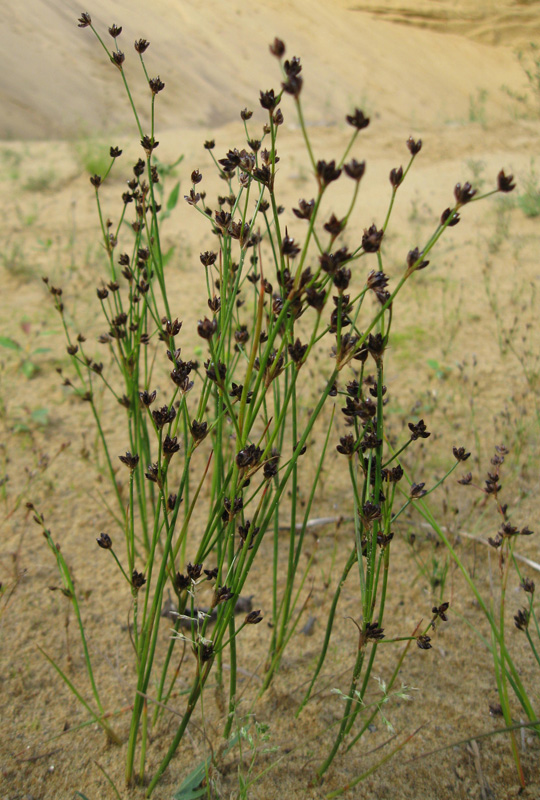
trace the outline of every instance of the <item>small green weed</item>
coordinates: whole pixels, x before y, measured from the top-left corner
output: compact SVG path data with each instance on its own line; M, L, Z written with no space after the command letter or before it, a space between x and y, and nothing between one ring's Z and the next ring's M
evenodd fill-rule
M26 378L31 379L40 371L39 357L51 351L51 348L39 346L35 347L35 334L29 322L23 321L20 325L21 330L27 338L23 344L13 338L5 336L0 336L0 347L11 351L16 354L17 362L17 368Z
M540 216L540 183L539 176L536 170L534 159L531 159L530 172L521 180L521 190L518 196L517 201L518 206L526 216L532 218Z
M57 175L54 169L49 168L27 178L22 188L27 192L32 193L42 193L54 190L57 183Z
M471 94L469 97L469 114L468 118L470 123L478 123L483 127L485 127L487 123L486 110L486 104L488 93L486 89L477 89L476 94Z
M110 148L102 142L94 139L83 139L75 144L75 150L78 162L81 168L87 173L91 175L98 175L103 176L108 172L111 160L109 152Z

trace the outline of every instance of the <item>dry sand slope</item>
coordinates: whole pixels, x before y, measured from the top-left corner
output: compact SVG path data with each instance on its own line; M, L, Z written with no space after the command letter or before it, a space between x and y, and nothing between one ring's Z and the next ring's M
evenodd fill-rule
M140 78L131 42L142 36L153 43L147 58L150 70L167 81L167 91L160 100L161 126L217 126L236 117L237 109L252 101L254 89L268 85L268 59L261 56L275 34L287 40L290 50L302 56L309 79L306 88L306 109L311 120L324 123L334 119L336 111L368 99L386 119L419 120L430 125L451 113L460 118L468 112L469 95L478 88L490 88L496 96L502 84L521 85L523 77L510 48L527 42L539 34L538 3L463 0L459 3L428 0L418 3L356 3L352 0L271 0L254 3L188 0L118 0L113 3L97 0L87 7L100 31L114 22L124 27L123 45L128 51L127 71ZM115 130L126 125L126 103L119 99L112 65L105 63L89 31L77 31L75 21L82 8L71 0L28 0L19 4L3 2L3 68L0 75L1 137L16 139L50 139ZM504 98L489 100L494 114ZM487 46L495 43L509 45L504 49Z

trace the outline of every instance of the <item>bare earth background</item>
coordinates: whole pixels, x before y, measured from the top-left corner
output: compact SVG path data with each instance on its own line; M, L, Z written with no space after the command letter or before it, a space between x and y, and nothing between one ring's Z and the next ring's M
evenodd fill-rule
M77 789L91 800L113 796L96 760L122 789L122 758L93 726L61 734L83 723L86 716L37 649L39 644L66 668L85 694L87 685L74 620L69 619L52 558L23 504L31 499L43 512L76 577L100 685L113 711L130 704L133 677L126 626L129 600L109 561L95 545L95 536L113 526L101 498L107 487L95 465L96 434L86 410L62 385L55 368L69 369L59 322L40 279L43 274L62 287L73 321L90 338L100 332L94 293L104 274L94 204L85 164L94 150L113 143L126 151L105 201L113 217L133 159L138 158L137 137L117 71L107 62L90 31L77 29L76 19L84 9L103 33L112 22L122 25L127 72L136 99L149 105L131 44L142 36L152 42L145 62L167 84L157 103L161 161L185 155L178 171L184 195L192 169L213 172L203 141L215 137L220 155L243 142L239 111L247 105L261 121L258 90L278 86L278 70L266 46L278 34L303 61L305 113L318 157L338 157L348 136L343 117L358 105L371 117L371 126L360 135L354 154L369 164L355 221L357 233L385 214L389 196L388 172L407 160L406 138L421 136L425 146L400 194L388 243L391 276L398 274L408 249L421 242L451 200L454 183L467 180L491 187L500 168L516 175L520 192L535 168L540 129L538 96L523 105L507 92L526 93L526 79L515 52L540 38L540 3L523 0L390 0L374 3L345 0L271 0L251 3L184 0L93 2L87 9L62 0L28 0L3 6L3 69L0 75L0 183L4 197L0 306L0 334L20 342L21 352L0 350L0 474L1 524L0 578L5 590L0 609L0 797L10 800L72 799ZM495 201L466 209L461 225L451 230L426 271L409 283L396 322L387 378L397 433L408 419L424 416L433 435L410 462L416 479L431 481L449 464L454 443L473 450L471 467L480 480L496 442L512 448L504 478L505 497L522 523L538 528L538 449L531 389L538 388L538 223L513 204ZM384 713L401 735L421 730L397 757L345 797L390 800L504 799L519 795L507 738L495 737L460 746L459 741L503 726L488 710L498 699L489 654L462 619L484 630L482 617L455 570L450 566L443 599L451 601L451 620L437 631L432 651L412 651L403 667L402 682L416 688L412 702L392 699ZM318 798L353 779L387 751L369 755L391 735L380 719L357 748L336 761L323 787L307 788L330 739L313 736L337 717L340 701L329 689L348 684L341 670L354 659L355 630L347 616L357 616L356 585L351 581L343 593L329 661L317 696L297 722L293 715L318 655L327 610L351 536L350 524L317 530L313 591L305 614L316 617L312 636L296 635L274 685L255 706L256 718L270 725L271 754L258 753L254 775L286 753L290 754L252 788L253 799ZM186 352L196 346L196 322L205 311L198 252L212 248L212 235L183 203L165 224L166 244L176 246L169 270L173 310L184 322ZM429 565L445 556L411 517L395 537L387 633L409 634L438 597L416 565L405 535L416 533L416 555ZM285 124L280 146L282 191L287 210L311 192L309 171L292 109L284 103ZM453 534L493 535L497 520L453 483L434 503ZM188 771L208 754L199 717L154 796L170 800ZM496 560L488 549L463 537L459 546L487 598L497 579ZM314 516L348 514L352 503L340 487L338 461L326 470ZM243 635L238 654L246 676L261 670L270 634L264 622ZM519 738L528 787L520 796L539 799L538 744L527 731ZM271 588L263 551L248 590L264 612L270 609ZM222 757L216 779L221 797L236 797L238 761L234 754ZM223 710L209 690L205 710L206 733L218 749ZM526 650L517 660L538 706L538 680ZM175 725L172 716L152 744L155 767ZM388 678L396 652L383 647L375 675ZM245 681L246 715L258 684L257 676ZM511 625L509 644L519 654L523 638ZM336 214L347 201L338 188L331 201ZM513 614L522 602L517 585L509 593ZM520 551L537 560L537 539ZM513 326L514 352L504 340ZM120 731L128 726L126 713L117 721ZM341 420L332 436L343 435Z

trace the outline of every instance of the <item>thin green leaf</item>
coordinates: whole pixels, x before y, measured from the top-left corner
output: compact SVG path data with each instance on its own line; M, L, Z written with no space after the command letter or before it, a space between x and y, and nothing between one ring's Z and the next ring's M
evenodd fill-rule
M162 254L162 257L163 265L166 266L170 260L175 251L175 247L176 246L172 245L167 249L167 251Z
M199 786L206 776L210 759L206 759L193 770L183 781L176 794L173 795L173 800L193 800L203 796L206 792L206 788Z
M47 408L37 408L32 411L31 416L33 420L39 424L43 425L47 425L49 421L49 412Z
M27 360L21 363L21 370L25 376L25 377L29 379L33 377L38 371L38 367L37 367L30 361Z
M166 207L167 211L172 211L176 206L178 201L180 188L180 181L177 181L170 194L167 200Z
M8 337L0 336L0 346L10 349L15 350L21 350L22 348L20 344L14 340Z

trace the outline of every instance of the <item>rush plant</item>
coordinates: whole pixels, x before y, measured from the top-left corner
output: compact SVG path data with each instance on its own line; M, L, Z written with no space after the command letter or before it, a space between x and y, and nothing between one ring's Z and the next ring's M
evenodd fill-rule
M342 716L331 748L316 774L321 779L338 753L358 741L389 696L410 645L427 650L436 624L447 619L448 602L435 606L427 625L386 638L384 617L389 593L393 526L403 512L429 494L470 454L456 446L445 476L429 487L420 482L402 489L402 453L431 435L422 419L411 421L404 442L390 447L386 419L385 358L399 295L429 263L430 252L473 202L514 188L512 177L500 172L494 189L481 196L469 183L455 185L452 203L441 213L423 246L412 245L397 275L385 273L385 240L399 192L423 145L411 137L406 142L407 163L390 171L388 208L381 225L371 224L359 233L349 223L360 193L366 163L353 156L362 132L371 122L359 108L346 116L350 133L338 158L316 156L302 109L303 68L298 57L285 58L285 44L276 38L269 48L281 70L280 88L259 92L264 121L258 125L247 108L240 113L243 130L241 145L217 156L214 140L205 142L206 157L223 181L224 193L212 203L204 190L204 171L192 171L186 213L202 215L208 226L210 243L192 268L201 282L201 318L197 327L204 358L184 353L182 323L170 300L167 257L162 248L161 221L175 209L177 186L162 210L164 167L156 158L155 112L165 83L147 72L145 38L135 42L135 52L149 85L149 127L145 128L126 79L126 56L119 46L122 29L113 24L104 40L85 12L78 25L93 32L127 93L134 117L142 155L132 167L115 222L103 211L102 188L123 153L111 146L108 169L92 176L106 273L96 291L104 322L97 342L106 355L96 355L96 344L78 331L62 289L44 280L62 321L72 370L63 379L86 405L96 424L111 482L111 531L96 532L97 546L116 563L125 587L117 602L129 605L134 656L131 720L126 749L126 783L142 782L150 797L184 737L212 674L227 701L223 735L229 737L237 721L237 643L245 628L261 622L258 597L246 601L252 567L265 549L272 582L271 625L262 691L269 687L302 615L312 560L303 558L308 527L328 449L335 447L335 402L348 428L336 446L351 486L346 502L354 516L354 533L330 609L317 667L301 707L306 706L326 658L340 594L351 574L358 582L357 649L346 689L341 692ZM50 661L112 742L120 742L107 703L96 684L81 604L67 558L53 538L41 513L34 511L58 564L64 589L77 617L93 699L89 701L51 657ZM279 145L286 100L294 105L310 166L311 192L291 210L280 204ZM180 671L192 681L183 713L160 767L148 779L146 762L151 733L160 722ZM364 703L379 646L388 642L401 648L381 703ZM349 205L344 216L328 215L328 200L338 181L346 183ZM119 453L104 424L104 414L114 418L114 442L122 429L125 445ZM172 618L174 632L161 653L159 631ZM210 607L204 609L198 597L208 584L214 587ZM293 219L302 221L305 233L295 239L287 229ZM304 457L316 429L323 445ZM300 476L306 500L302 507L297 499ZM155 387L166 376L168 389L159 396ZM223 666L224 652L230 667L226 689ZM117 479L122 468L127 488Z

